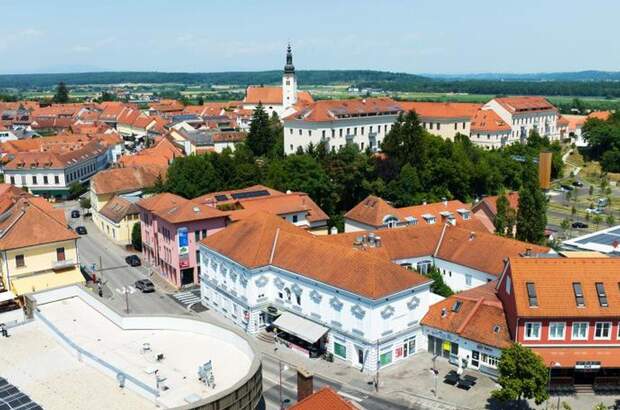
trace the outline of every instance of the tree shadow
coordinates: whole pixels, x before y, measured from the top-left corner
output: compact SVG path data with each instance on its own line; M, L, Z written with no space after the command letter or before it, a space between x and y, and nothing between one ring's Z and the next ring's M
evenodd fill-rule
M523 400L505 401L505 402L498 400L494 398L490 397L487 401L485 409L490 410L503 410L507 409L512 410L529 410L533 409L528 402L529 401Z

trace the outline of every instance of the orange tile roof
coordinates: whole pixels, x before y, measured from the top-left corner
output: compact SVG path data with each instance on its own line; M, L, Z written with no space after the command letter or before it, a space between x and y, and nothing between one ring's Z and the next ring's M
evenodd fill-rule
M79 235L67 228L63 209L56 210L42 198L35 198L21 197L9 211L10 215L0 223L0 249L3 250L15 249L68 240L77 239Z
M511 113L535 112L540 111L549 111L547 110L557 111L557 108L550 103L546 98L537 96L515 96L511 97L507 97L495 98L496 101Z
M598 119L604 121L608 120L612 112L608 111L595 111L590 113L587 117L588 119L593 118Z
M603 347L559 347L555 346L551 348L540 348L531 346L531 349L541 357L544 363L548 366L552 363L560 364L553 367L568 368L574 368L578 362L600 362L601 367L608 368L620 368L620 346L616 347L607 346Z
M472 207L472 211L478 210L481 206L485 205L493 215L497 215L497 210L496 203L499 196L490 196L484 197L481 201L477 203ZM518 210L519 199L519 195L518 191L514 191L506 193L506 198L508 199L509 205L513 210Z
M403 111L399 103L389 98L366 98L364 99L338 100L320 100L306 106L295 113L285 118L285 120L302 120L312 122L326 122L346 118L371 115L395 115Z
M179 223L216 218L224 218L228 219L227 213L221 211L216 208L206 205L197 204L194 202L184 199L184 200L176 204L169 208L161 209L156 210L154 213L161 218L171 223Z
M353 293L375 299L387 296L429 282L428 278L372 255L352 248L330 244L282 219L277 216L263 212L258 212L250 217L204 239L202 244L250 269L270 265L284 269Z
M384 226L384 222L386 217L391 215L397 217L400 221L405 222L405 217L415 217L418 221L418 225L427 224L424 220L423 215L429 214L434 216L437 222L441 222L442 218L440 212L451 212L457 221L457 224L464 221L458 211L464 209L470 210L467 205L458 200L454 200L442 202L398 208L394 207L386 201L376 196L370 195L359 203L344 215L345 219L350 219L377 228ZM473 214L470 213L470 217L474 218Z
M471 103L437 102L426 102L404 101L399 103L404 111L415 111L421 118L444 119L471 119L481 106L481 104Z
M120 166L124 167L137 166L154 165L168 168L168 166L174 158L184 156L183 151L166 138L160 138L155 144L154 146L143 150L133 155L124 155L119 158L118 162Z
M283 98L282 87L274 86L249 86L246 90L246 95L243 101L247 104L258 104L260 103L264 105L271 104L275 105L279 105L283 104Z
M620 317L620 258L557 258L510 258L509 274L512 279L512 285L517 317ZM573 285L576 281L581 283L586 306L580 307L576 306ZM526 286L528 282L535 283L538 302L538 307L530 307ZM600 306L595 285L598 281L603 283L608 300L608 307Z
M101 144L97 140L93 140L83 145L78 145L74 147L69 147L65 145L57 146L45 151L39 152L35 151L19 152L11 155L12 158L4 165L5 169L34 168L64 168L74 163L98 156L105 152L107 147Z
M120 196L116 196L109 201L100 209L99 213L104 216L108 219L112 221L117 223L124 219L126 216L131 215L138 214L139 210L137 206L132 202Z
M569 115L563 114L565 115L560 116L568 121L568 122L567 126L569 131L574 131L578 128L581 128L584 124L587 119L587 116L583 115Z
M137 202L138 206L152 212L167 209L184 204L187 200L184 198L174 194L165 192L167 193L161 193L150 197L144 198Z
M493 110L488 110L480 109L475 114L472 119L470 128L472 133L479 132L507 132L511 131L511 127Z
M21 152L61 152L81 146L85 145L93 141L98 141L105 145L115 145L121 142L120 136L114 132L109 134L93 134L89 135L81 134L61 134L54 136L39 138L31 138L22 140L8 141L0 144L0 153L5 154L15 154Z
M422 325L452 333L476 342L499 348L506 348L512 343L502 304L494 293L495 281L482 286L453 295L431 306L421 322ZM454 312L453 308L458 301L461 308Z
M140 190L154 185L159 175L164 179L166 171L165 169L156 165L147 165L143 166L118 168L113 168L99 172L91 178L90 186L92 191L99 195L114 193L118 194L131 192Z
M359 408L351 403L351 402L344 399L340 396L330 387L326 386L315 392L311 395L288 408L291 410L356 410Z

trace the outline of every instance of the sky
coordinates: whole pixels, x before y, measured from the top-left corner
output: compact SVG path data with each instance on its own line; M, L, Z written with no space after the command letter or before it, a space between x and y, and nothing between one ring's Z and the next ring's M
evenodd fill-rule
M365 69L417 73L470 73L491 72L514 73L595 70L620 70L620 0L523 0L517 1L461 0L443 1L350 0L275 1L269 0L104 0L100 1L38 0L0 0L0 73L82 72L87 71L148 71L203 72L269 70L283 68L286 43L292 42L296 69Z

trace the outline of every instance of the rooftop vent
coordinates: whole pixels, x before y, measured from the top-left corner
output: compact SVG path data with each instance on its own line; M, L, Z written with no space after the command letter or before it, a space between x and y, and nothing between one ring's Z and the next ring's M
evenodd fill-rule
M441 317L444 318L447 316L447 310L446 308L442 308L441 313Z
M200 208L196 206L191 209L196 213L199 213L200 212Z

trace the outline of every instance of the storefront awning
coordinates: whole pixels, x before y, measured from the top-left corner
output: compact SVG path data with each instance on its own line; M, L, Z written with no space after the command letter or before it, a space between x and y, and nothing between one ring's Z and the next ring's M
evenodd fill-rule
M534 352L541 356L546 365L561 368L597 368L601 367L606 368L620 368L620 348L601 347L573 348L565 348L556 347L552 348L532 348Z
M272 325L286 332L310 343L315 343L324 335L328 332L328 328L289 312L285 312L272 323Z

